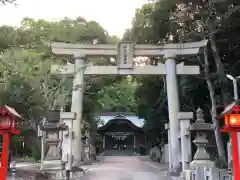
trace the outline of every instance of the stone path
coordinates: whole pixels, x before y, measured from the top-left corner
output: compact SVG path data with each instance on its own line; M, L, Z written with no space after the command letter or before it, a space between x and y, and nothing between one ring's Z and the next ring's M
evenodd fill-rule
M149 180L169 180L171 179L165 176L165 171L167 170L167 166L156 163L149 160L148 157L140 156L106 156L104 157L100 157L100 162L87 166L82 166L85 170L86 174L84 175L80 178L74 180ZM30 165L27 163L23 163L23 164L16 165L20 167L26 167ZM11 180L10 176L7 180Z
M105 156L103 162L90 168L87 172L81 179L82 180L148 180L146 179L153 180L170 180L165 175L164 171L164 167L161 172L160 164L159 167L155 165L143 158L138 156Z

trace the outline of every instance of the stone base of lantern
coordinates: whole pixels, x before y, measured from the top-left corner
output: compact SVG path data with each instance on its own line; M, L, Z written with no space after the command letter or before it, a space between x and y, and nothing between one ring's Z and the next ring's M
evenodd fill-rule
M193 160L190 164L190 168L192 169L196 169L196 167L205 167L210 168L215 167L215 165L213 161L209 160Z
M41 164L40 170L46 171L50 170L49 171L57 170L61 170L65 167L63 167L63 162L60 160L44 160Z
M91 164L90 153L90 146L89 145L85 145L84 148L84 159L83 164L86 165L91 165L92 163Z
M52 142L48 143L49 147L49 149L47 151L45 158L47 160L57 160L61 159L61 154L59 149L58 146L59 141L57 139L56 142Z
M181 172L182 172L182 168L179 167L179 168L169 170L167 173L167 176L174 176L172 177L176 176L176 177L180 176Z

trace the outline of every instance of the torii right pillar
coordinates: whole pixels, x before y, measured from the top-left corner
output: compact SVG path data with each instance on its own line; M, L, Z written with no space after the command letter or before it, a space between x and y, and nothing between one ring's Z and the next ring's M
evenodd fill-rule
M177 75L182 75L199 74L199 67L197 66L192 66L192 68L186 68L189 66L184 66L184 64L182 63L177 65L176 60L176 53L175 55L173 51L172 53L168 53L164 55L166 74L167 94L168 102L169 124L170 139L168 139L170 150L169 155L169 159L171 159L171 164L169 164L169 173L174 176L174 175L178 175L181 171L181 150L182 150L180 141L179 136L180 138L180 123L178 119L178 113L180 112L179 103L178 84ZM184 69L183 72L182 72L178 70ZM181 68L177 68L178 66L183 67Z

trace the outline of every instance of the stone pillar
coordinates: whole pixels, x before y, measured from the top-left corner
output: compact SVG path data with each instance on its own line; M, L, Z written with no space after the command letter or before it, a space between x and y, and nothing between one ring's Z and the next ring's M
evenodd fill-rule
M228 168L231 169L232 165L232 155L231 151L232 153L231 144L231 139L227 144L227 150L228 164Z
M73 125L74 119L61 118L61 120L68 126L68 130L66 133L65 131L63 136L62 153L62 160L65 164L65 166L66 170L70 170L72 169L73 161L73 155L72 151L73 141Z
M85 144L84 149L84 164L86 165L90 165L91 164L90 157L90 146L87 144Z
M172 172L176 172L180 170L180 165L178 157L179 157L180 153L180 143L178 139L179 131L179 122L177 118L177 117L179 110L179 104L178 85L176 71L176 63L174 59L176 57L175 54L167 54L164 56L166 67L166 76L167 88L168 108L169 117L170 133L170 138L171 156L172 157L171 164Z
M105 150L105 142L106 144L105 140L106 142L105 138L106 138L104 134L103 136L103 150Z
M198 108L197 113L197 119L195 123L191 124L190 129L192 131L196 131L196 136L194 141L192 142L197 146L197 150L194 156L194 160L190 163L190 168L196 169L198 167L206 167L211 168L209 167L214 167L214 162L210 160L210 155L207 153L206 148L208 141L206 136L206 132L214 130L213 129L212 124L208 123L205 123L205 120L202 118L204 117L203 112L200 108Z
M172 157L171 150L171 146L170 139L171 141L170 136L170 132L169 123L166 123L165 126L166 131L167 129L168 139L168 159L169 157L168 161L169 165L169 169L173 168L172 167Z
M133 137L134 135L134 150L136 147L136 137L134 133Z
M85 134L86 138L86 142L84 148L84 159L85 157L84 162L86 164L91 164L91 160L90 157L91 149L90 151L91 147L90 145L91 143L91 139L89 130L87 128L87 132Z
M189 169L189 163L190 163L192 159L192 155L191 150L192 152L191 143L191 135L189 130L190 128L191 123L191 119L193 119L193 113L191 112L179 112L178 114L178 118L180 122L180 128L181 146L181 155L182 167L182 171Z
M45 149L46 149L44 141L45 143L46 139L46 132L45 132L41 130L39 124L38 127L38 137L41 137L41 160L40 169L43 169L44 158L45 154ZM46 121L46 118L43 118L43 123L47 122Z
M74 158L74 165L79 167L82 160L83 152L82 132L82 109L83 101L84 81L84 60L85 56L83 55L76 55L74 56L75 62L75 72L73 86L72 99L71 112L75 112L77 114L77 118L76 119L73 123L74 141L73 146L73 150L72 150Z

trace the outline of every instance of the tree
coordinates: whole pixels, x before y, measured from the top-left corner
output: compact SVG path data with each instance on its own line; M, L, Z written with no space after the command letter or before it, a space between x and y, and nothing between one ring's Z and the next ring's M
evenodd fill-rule
M16 2L16 0L0 0L0 3L3 4L8 4L8 3L12 4Z
M181 40L185 40L189 41L199 39L209 39L210 49L206 48L204 50L204 59L201 63L205 73L205 77L210 96L211 106L211 113L212 119L218 151L219 156L222 161L226 162L225 153L223 144L220 133L220 129L217 119L216 121L218 103L223 104L225 107L230 101L227 83L225 66L220 54L221 50L217 41L217 38L222 39L218 36L226 29L226 24L228 27L229 18L240 9L237 2L231 1L219 1L201 2L197 2L191 3L182 1L184 2L178 5L178 7L175 13L175 20L182 25L179 36ZM210 52L213 58L211 60L208 54ZM220 97L220 102L217 102L217 97ZM216 93L217 88L220 92L220 94ZM214 72L214 78L211 77ZM225 52L221 55L225 56Z
M56 57L51 53L50 43L54 41L60 42L83 43L92 43L93 40L97 40L97 43L115 43L119 38L109 36L103 28L96 21L87 21L80 17L74 20L66 18L58 22L50 22L43 20L36 20L29 18L23 18L20 28L16 28L9 26L0 26L0 44L1 58L0 68L2 73L0 77L1 78L0 101L2 105L7 104L15 108L25 118L25 124L31 124L31 127L37 132L36 125L49 109L58 109L62 106L69 106L71 103L72 79L51 75L50 70L51 64L63 64L67 62ZM90 125L91 132L94 133L99 122L95 117L95 112L102 108L101 104L97 102L100 97L100 91L102 86L106 86L112 84L116 78L108 77L104 77L88 76L85 80L84 102L83 117ZM94 59L97 64L106 63L110 59L98 57Z
M29 50L10 50L1 54L1 62L0 66L1 72L1 85L2 87L0 93L1 101L1 105L8 104L16 109L26 120L30 120L30 123L36 132L36 124L40 119L49 109L53 109L57 106L61 106L66 104L66 99L69 94L67 90L63 91L64 86L68 83L63 79L52 78L50 72L51 59L44 58L44 54L39 53Z
M238 32L239 22L238 2L233 0L221 1L212 1L211 5L208 1L178 1L173 0L169 1L161 0L144 5L141 9L137 9L132 28L126 31L124 38L133 40L138 43L152 43L150 44L167 43L170 34L174 36L173 42L187 42L196 41L204 39L209 39L209 46L203 51L199 55L198 59L194 58L184 58L186 64L200 64L202 72L200 77L179 77L181 111L189 110L194 111L199 107L205 110L206 120L212 120L214 124L215 135L217 143L220 159L225 160L225 156L218 125L215 119L219 112L218 107L228 104L231 100L232 88L231 83L227 81L225 76L226 72L237 73L238 64L238 36L235 35ZM138 87L136 92L143 94L156 94L160 91L165 92L164 79L158 79L152 80L157 84L163 82L163 87L142 89L143 84L147 87L153 78L139 78L138 81L141 86ZM150 117L154 115L159 107L159 113L168 105L152 107L145 99L142 95L141 100L143 108L140 114L145 116L146 120L146 124L150 122ZM164 102L164 97L159 94L151 104L160 99ZM151 58L150 61L154 65L157 59ZM163 125L164 122L157 121ZM180 62L184 59L177 59ZM155 137L160 136L155 133ZM201 98L198 94L202 94ZM168 118L166 113L166 119ZM137 103L139 108L139 103Z
M136 104L135 100L134 95L135 90L138 84L133 80L131 76L128 76L124 78L120 78L119 81L113 82L113 84L112 85L103 87L99 94L103 95L102 96L99 100L102 105L104 110L112 111L117 112L125 112L123 111L130 112L135 112L136 110Z

